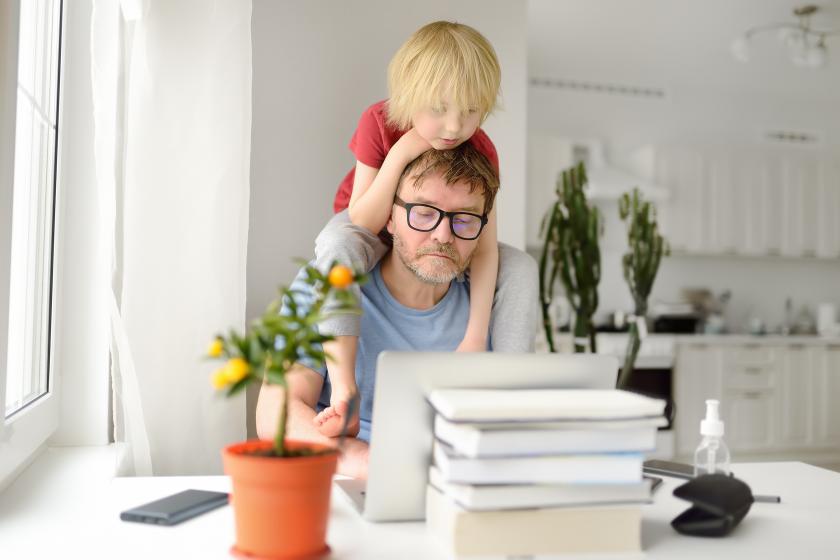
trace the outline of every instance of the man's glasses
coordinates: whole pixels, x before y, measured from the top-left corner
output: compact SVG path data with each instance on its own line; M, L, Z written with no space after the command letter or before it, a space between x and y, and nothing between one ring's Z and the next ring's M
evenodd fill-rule
M473 240L477 238L488 221L487 216L466 212L448 212L427 204L408 203L396 196L395 205L405 208L409 227L417 231L427 232L436 229L444 217L449 218L450 231L457 237L464 240Z

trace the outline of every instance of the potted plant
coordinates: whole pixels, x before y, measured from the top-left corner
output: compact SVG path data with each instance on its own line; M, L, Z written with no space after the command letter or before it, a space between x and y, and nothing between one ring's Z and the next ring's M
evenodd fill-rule
M278 298L269 304L262 316L253 321L243 335L231 329L227 336L219 334L211 343L207 353L211 358L225 361L212 376L213 387L231 397L251 383L267 383L283 387L284 400L274 441L251 440L231 445L222 450L224 470L231 477L233 490L231 500L235 515L236 543L231 551L235 556L269 558L307 558L326 553L329 549L325 542L332 478L337 465L338 452L333 446L286 439L286 420L288 400L286 375L295 363L303 361L322 366L327 359L321 345L334 337L318 333L317 324L334 313L360 313L358 301L349 287L364 281L364 277L341 265L333 265L327 275L310 265L304 265L304 289L280 288Z
M541 227L541 233L545 238L539 265L539 286L544 328L550 352L556 352L550 315L550 306L554 296L554 285L559 274L567 298L574 312L573 340L575 352L585 352L588 345L590 352L596 352L596 342L593 316L598 306L598 289L601 260L599 241L603 228L600 210L588 202L584 189L587 183L585 167L583 162L563 172L556 185L557 199L544 217Z
M628 251L623 255L622 262L623 273L635 304L635 318L630 323L630 335L623 365L617 384L620 389L626 386L634 367L643 336L640 326L646 330L645 324L649 297L663 256L667 256L670 251L668 243L659 232L655 208L651 202L644 201L640 192L637 188L630 193L624 193L619 202L619 215L622 221L627 221Z

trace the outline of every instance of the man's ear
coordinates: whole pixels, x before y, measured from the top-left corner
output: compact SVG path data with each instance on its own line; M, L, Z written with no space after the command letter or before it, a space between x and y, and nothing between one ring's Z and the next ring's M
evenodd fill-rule
M386 231L393 236L394 232L394 214L396 210L395 205L392 205L388 220L386 224ZM397 194L399 197L399 188Z

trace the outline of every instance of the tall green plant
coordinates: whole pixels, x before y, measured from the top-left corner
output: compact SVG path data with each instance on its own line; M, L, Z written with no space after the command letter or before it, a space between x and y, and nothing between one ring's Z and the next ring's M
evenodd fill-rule
M644 321L647 313L648 299L654 283L662 257L669 255L669 245L659 232L655 208L651 202L644 201L639 190L635 188L632 192L623 194L619 202L619 213L621 220L627 222L628 244L628 252L622 257L623 273L634 300L636 321L630 322L630 336L623 366L617 385L619 387L625 386L631 373L641 345L641 340L637 321Z
M591 351L596 352L595 332L592 318L598 306L598 285L600 280L601 264L599 240L603 227L599 210L588 203L584 189L587 182L585 167L582 162L576 166L562 172L556 186L557 199L544 217L541 227L544 242L540 263L540 294L544 328L550 351L556 352L549 309L554 293L554 287L557 277L561 279L568 300L575 314L573 331L575 352L584 352L587 346L583 341L588 339Z

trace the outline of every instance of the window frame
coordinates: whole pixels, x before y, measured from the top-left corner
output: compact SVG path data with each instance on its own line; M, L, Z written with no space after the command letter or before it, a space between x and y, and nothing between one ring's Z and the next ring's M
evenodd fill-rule
M64 73L62 69L65 54L67 15L63 0L59 0L58 86L57 97L55 168L53 172L54 189L53 208L52 252L47 365L47 392L9 417L5 418L7 346L9 322L10 272L0 274L0 371L0 399L4 412L0 426L0 492L46 448L47 439L58 429L60 411L59 388L56 379L56 333L58 322L57 288L61 283L61 251L59 247L63 223L61 219L63 204L61 173L62 116ZM11 255L12 220L16 126L20 5L21 0L0 2L0 99L5 100L0 106L0 212L0 262L10 263Z

